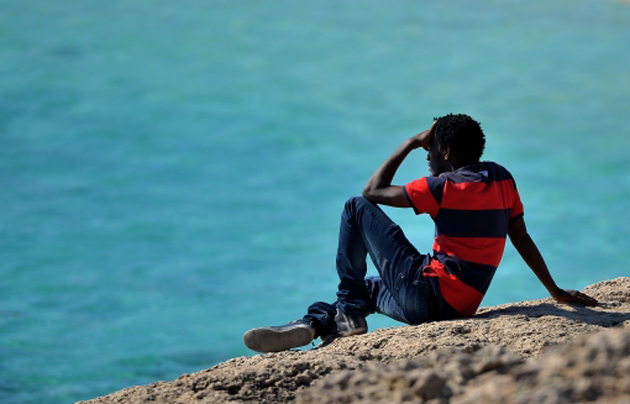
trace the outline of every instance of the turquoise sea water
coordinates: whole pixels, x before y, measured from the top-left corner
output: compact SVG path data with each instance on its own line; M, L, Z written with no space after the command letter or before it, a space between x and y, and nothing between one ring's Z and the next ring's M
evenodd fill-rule
M434 116L465 111L481 122L489 138L485 158L505 164L515 176L525 205L527 223L560 286L578 289L600 280L628 275L630 224L626 210L630 194L630 52L630 5L612 1L340 1L302 2L115 0L10 0L0 3L0 385L0 403L66 403L93 398L132 385L172 379L239 355L252 355L241 343L242 332L254 326L283 323L301 316L314 300L333 300L337 281L334 266L338 220L345 198L359 193L370 174L404 139L429 126ZM482 305L545 297L546 292L510 247ZM433 232L430 220L405 210L388 210L422 251L429 252ZM410 155L397 176L399 184L427 173L424 153ZM380 315L369 318L371 328L396 325Z

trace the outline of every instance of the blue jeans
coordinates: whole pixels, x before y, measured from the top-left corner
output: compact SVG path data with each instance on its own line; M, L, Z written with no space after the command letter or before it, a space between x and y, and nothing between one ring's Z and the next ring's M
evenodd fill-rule
M337 302L330 304L323 302L317 302L310 306L306 318L312 320L319 336L334 331L334 318L337 308L348 314L364 316L377 312L407 324L418 324L436 319L434 293L432 287L422 275L422 268L428 264L429 257L418 252L395 223L375 204L362 197L353 197L347 201L342 215L336 264L340 281L337 294ZM366 277L367 267L366 260L368 253L380 276Z

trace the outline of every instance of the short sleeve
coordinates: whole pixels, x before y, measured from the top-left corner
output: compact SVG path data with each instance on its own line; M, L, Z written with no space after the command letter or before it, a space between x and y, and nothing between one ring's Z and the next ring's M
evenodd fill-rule
M434 183L435 177L423 177L409 183L404 186L404 191L416 214L427 213L434 217L436 216L440 208L441 193L443 186L443 180L439 180L438 183Z
M514 192L514 202L511 209L510 216L510 222L512 222L516 220L524 215L524 208L518 191L515 187Z

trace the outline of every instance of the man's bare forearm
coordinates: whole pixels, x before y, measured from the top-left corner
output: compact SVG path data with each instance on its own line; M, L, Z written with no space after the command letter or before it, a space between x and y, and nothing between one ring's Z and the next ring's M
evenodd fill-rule
M511 240L514 246L522 258L549 292L554 298L560 294L560 289L554 281L540 252L528 233L518 235L518 237Z
M530 268L556 301L566 303L576 303L590 306L594 306L598 304L597 300L578 291L561 289L557 286L550 273L541 253L527 231L524 220L521 218L510 224L508 231L509 236L512 243L523 259Z
M390 186L397 171L404 160L414 148L411 139L407 139L372 175L366 184L362 195L368 199L379 191Z
M393 186L392 182L397 171L402 163L412 150L422 147L428 150L432 137L431 130L426 130L404 141L400 147L377 169L369 179L364 187L363 196L367 199L373 202L398 207L411 207L405 196L401 186Z

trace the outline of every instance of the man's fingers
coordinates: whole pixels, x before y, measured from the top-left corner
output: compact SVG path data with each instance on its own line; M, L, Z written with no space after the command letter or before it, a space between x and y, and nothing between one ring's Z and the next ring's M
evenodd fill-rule
M564 296L558 299L559 302L572 303L570 302L582 304L588 306L596 306L599 304L597 300L587 295L575 290L565 290Z
M594 306L598 305L598 301L595 299L589 296L578 291L571 291L574 293L570 293L584 304L590 306Z
M587 305L592 306L596 306L599 304L597 300L587 295L580 293L580 297L585 301Z

